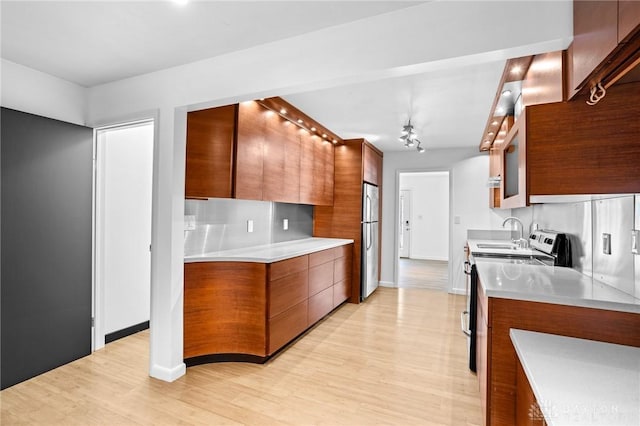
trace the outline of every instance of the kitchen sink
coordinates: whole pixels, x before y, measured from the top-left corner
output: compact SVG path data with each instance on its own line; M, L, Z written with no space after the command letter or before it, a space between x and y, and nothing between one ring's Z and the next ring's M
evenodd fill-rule
M480 249L512 249L514 250L518 248L517 245L513 244L497 243L480 243L476 246Z

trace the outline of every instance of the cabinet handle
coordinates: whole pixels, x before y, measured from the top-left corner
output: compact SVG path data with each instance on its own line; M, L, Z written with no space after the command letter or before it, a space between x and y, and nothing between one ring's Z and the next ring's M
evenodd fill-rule
M469 312L467 311L462 311L461 314L460 321L461 319L461 330L466 336L470 337L471 335L471 333L469 329L465 324L465 317L469 315Z

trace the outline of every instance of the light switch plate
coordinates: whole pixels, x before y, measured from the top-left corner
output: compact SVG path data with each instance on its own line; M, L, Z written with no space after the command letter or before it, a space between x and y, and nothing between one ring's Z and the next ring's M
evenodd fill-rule
M253 220L249 219L248 221L247 219L247 231L248 233L252 233L254 230L254 224Z
M640 254L640 248L639 250L640 240L640 230L632 230L631 233L631 252L636 255Z
M288 219L283 219L283 230L288 230L289 226L289 224Z
M602 246L603 254L610 255L611 255L611 234L607 233L603 233L602 236Z

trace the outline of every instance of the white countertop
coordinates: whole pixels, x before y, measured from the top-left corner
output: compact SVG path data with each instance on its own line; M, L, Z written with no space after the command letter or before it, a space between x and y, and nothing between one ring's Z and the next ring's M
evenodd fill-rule
M184 263L199 262L223 261L246 262L270 263L336 247L352 243L354 241L349 239L323 238L312 237L303 239L257 246L213 252L190 256L185 256Z
M475 262L482 288L488 297L492 297L534 301L635 313L640 313L640 300L611 286L585 275L574 269L565 267L527 264L518 259L505 259L476 257Z
M587 426L640 426L640 348L541 333L512 329L510 333L513 344L546 422L550 426L568 426L572 425Z

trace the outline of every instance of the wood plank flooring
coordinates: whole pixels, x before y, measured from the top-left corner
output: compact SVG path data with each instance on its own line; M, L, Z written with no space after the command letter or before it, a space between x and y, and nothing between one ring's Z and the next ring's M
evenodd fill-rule
M280 425L481 425L481 414L477 379L467 368L466 340L459 329L459 314L465 303L464 297L423 289L394 289L381 287L361 305L345 304L266 365L234 363L209 364L188 368L186 375L171 384L148 377L148 330L108 344L103 350L0 392L1 415L0 423L4 425L39 424L89 425L94 424L123 425L135 424Z
M399 258L398 267L398 288L420 288L447 291L449 287L448 278L448 261L411 259L407 258Z

